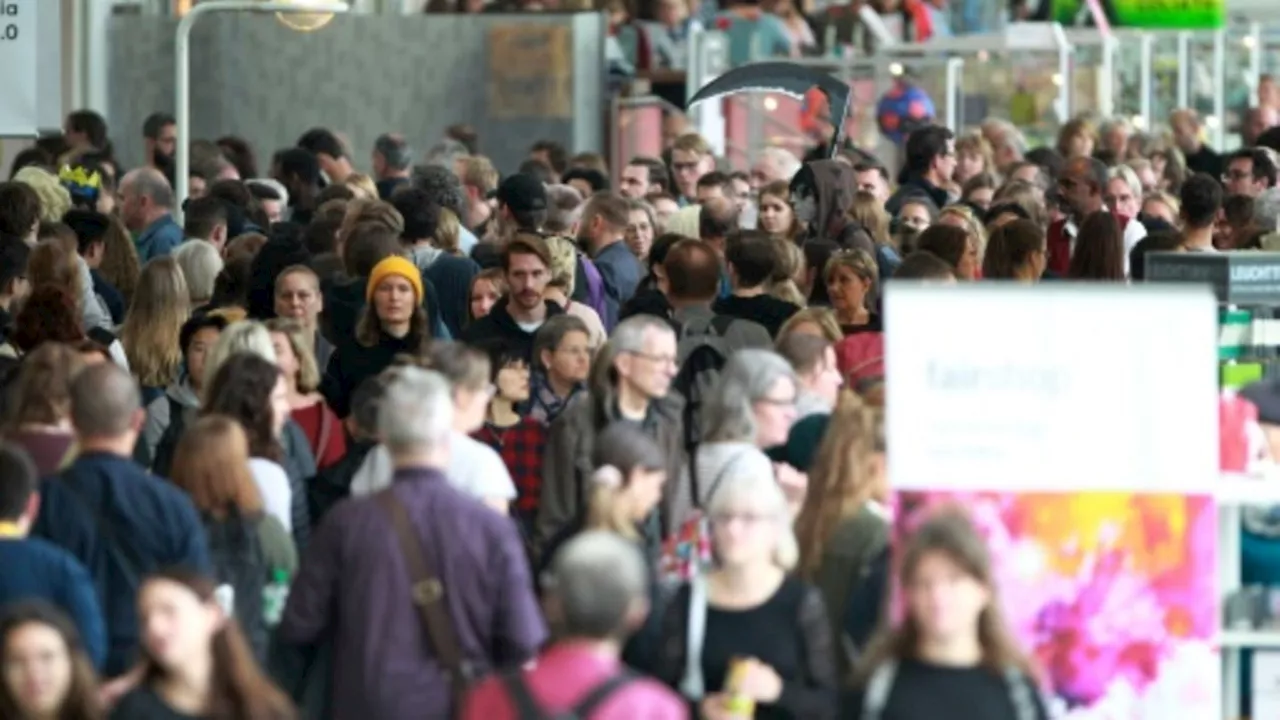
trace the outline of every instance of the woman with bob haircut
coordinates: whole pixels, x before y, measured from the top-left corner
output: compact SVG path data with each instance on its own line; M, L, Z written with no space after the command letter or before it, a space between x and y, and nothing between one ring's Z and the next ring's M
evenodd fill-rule
M299 320L276 318L267 322L279 366L286 382L292 419L303 432L316 459L317 470L322 470L340 461L346 452L346 441L341 422L329 407L318 390L320 379L309 333Z
M903 622L879 635L860 661L856 679L860 691L848 700L845 717L866 720L885 718L954 718L957 708L965 708L964 717L988 720L1047 720L1049 715L1038 691L1036 671L1010 635L999 604L990 554L986 542L963 509L949 507L938 509L910 534L901 550L898 578L907 605Z
M143 680L123 698L111 714L112 720L169 720L175 718L235 718L239 720L294 720L298 714L286 696L262 673L239 626L219 601L219 587L208 578L179 569L154 573L143 583L138 595L138 616L142 632Z
M57 472L71 456L76 440L70 420L70 387L72 379L85 365L71 345L46 341L27 355L19 367L15 386L10 390L9 417L3 436L26 451L31 458L40 477L47 477Z
M24 601L7 605L0 615L0 717L10 720L100 720L104 715L99 700L96 673L75 627L66 616L53 606L43 601Z
M715 565L679 588L663 615L661 629L660 658L653 674L686 697L704 718L740 717L728 711L729 697L753 700L755 718L824 720L837 717L837 677L832 635L820 591L790 575L799 557L787 500L771 472L752 468L730 474L707 504ZM701 631L701 642L689 643L690 628Z

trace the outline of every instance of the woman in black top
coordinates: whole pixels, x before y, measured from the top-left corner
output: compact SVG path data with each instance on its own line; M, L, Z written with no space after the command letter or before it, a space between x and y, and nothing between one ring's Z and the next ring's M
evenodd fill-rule
M772 472L755 470L726 475L707 506L716 566L680 589L664 613L660 659L652 673L691 700L704 720L729 720L744 717L731 712L731 703L753 702L755 720L827 720L837 716L835 655L831 630L820 591L788 575L799 557L787 501Z
M882 327L879 315L872 310L876 305L876 283L878 275L878 267L874 258L862 249L838 250L825 264L822 276L832 308L842 331L845 336L867 332L882 332Z
M398 354L420 355L432 337L426 309L423 305L424 289L421 273L411 261L400 255L393 255L379 262L371 271L366 288L366 302L353 339L339 338L319 390L340 419L348 416L350 396L361 382L387 368Z
M240 720L292 720L298 716L290 701L262 674L237 623L224 608L226 586L217 587L209 579L182 571L167 571L151 575L139 590L138 612L142 634L142 681L122 698L111 714L112 720L201 720L217 718L236 718Z
M10 720L98 720L103 717L98 700L98 685L93 666L81 643L75 627L57 608L42 601L26 601L9 604L0 620L0 686L0 717Z
M947 509L925 521L906 542L900 567L900 583L908 603L905 621L872 642L858 673L858 691L846 705L843 716L849 720L930 720L954 716L961 707L966 720L1047 720L1047 713L1036 685L1036 676L1028 659L1020 652L1005 625L997 598L990 558L985 542L963 511Z

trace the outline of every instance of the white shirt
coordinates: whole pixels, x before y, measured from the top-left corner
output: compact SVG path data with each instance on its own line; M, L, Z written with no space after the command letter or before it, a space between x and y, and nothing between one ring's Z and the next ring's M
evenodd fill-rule
M511 500L516 497L516 488L507 468L498 453L487 445L464 434L456 432L450 438L450 460L445 474L450 483L465 493L482 500L490 499ZM389 452L381 443L369 453L353 478L351 485L351 496L363 496L375 493L390 486L394 470Z
M275 462L262 458L250 458L249 467L263 501L263 508L265 513L278 519L288 531L292 532L291 519L292 512L291 503L292 491L288 477L282 466Z

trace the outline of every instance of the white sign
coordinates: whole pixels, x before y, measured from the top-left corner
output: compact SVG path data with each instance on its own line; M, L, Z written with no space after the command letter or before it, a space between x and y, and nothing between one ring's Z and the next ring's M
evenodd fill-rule
M0 87L0 136L16 137L33 135L38 127L38 97L37 10L38 0L0 0Z
M885 304L888 461L891 484L895 489L997 491L1082 491L1089 490L1209 492L1218 476L1217 305L1206 288L1161 286L1085 286L1063 282L1028 286L977 284L966 286L888 285Z

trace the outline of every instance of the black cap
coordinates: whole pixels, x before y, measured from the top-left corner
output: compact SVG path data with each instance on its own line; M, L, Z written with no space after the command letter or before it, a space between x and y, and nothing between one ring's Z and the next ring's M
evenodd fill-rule
M518 173L505 178L498 187L496 197L499 203L506 206L513 212L526 212L547 209L548 205L545 186L540 180L531 174Z

